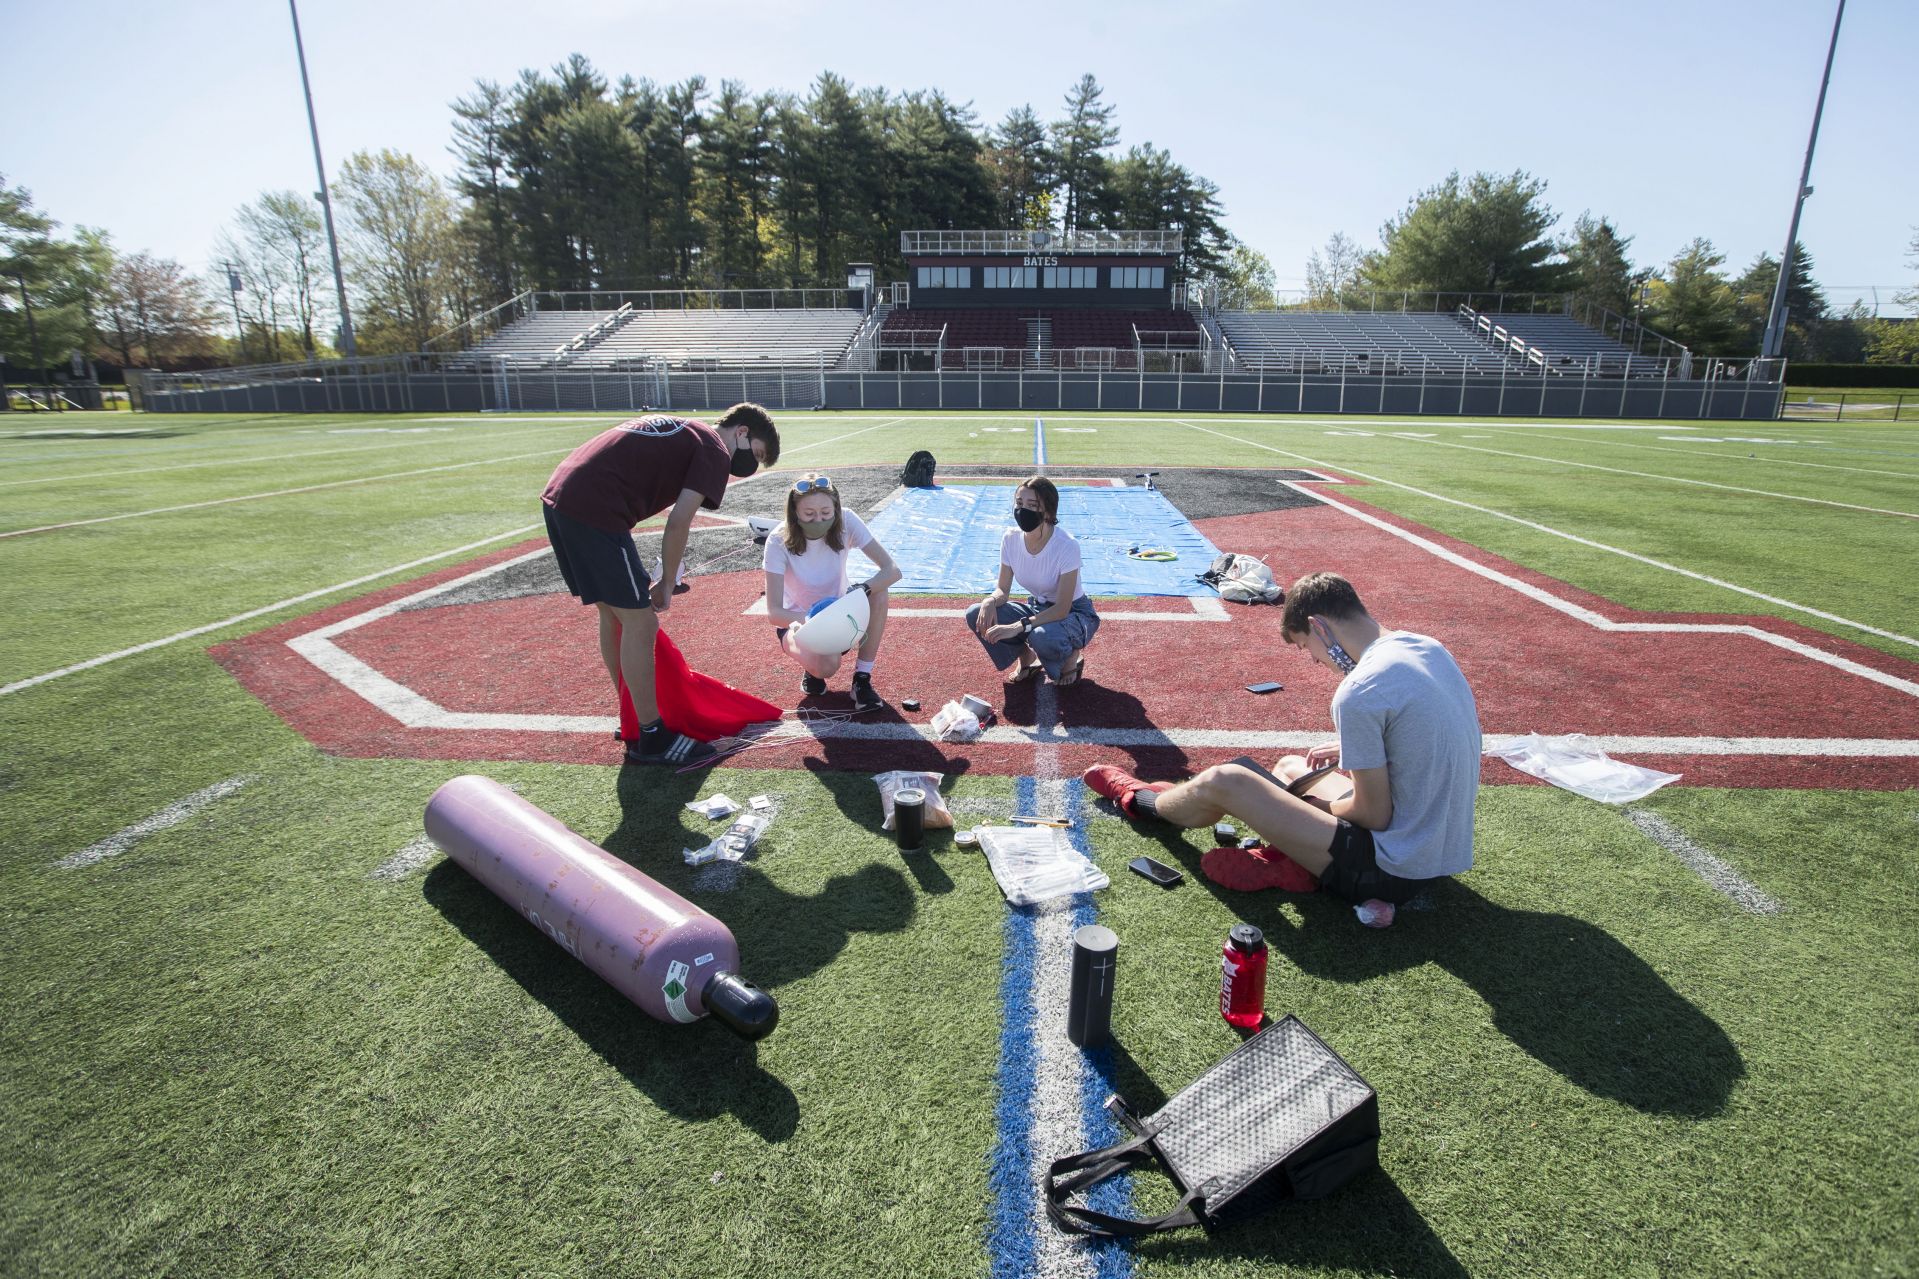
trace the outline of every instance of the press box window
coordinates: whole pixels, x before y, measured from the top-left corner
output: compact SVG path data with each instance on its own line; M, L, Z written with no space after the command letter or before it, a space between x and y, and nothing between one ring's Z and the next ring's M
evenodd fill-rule
M986 288L1021 288L1030 289L1037 286L1037 268L1027 267L982 267L982 286Z
M1164 268L1111 267L1111 287L1118 289L1158 289L1164 287Z
M917 288L971 288L971 267L918 267L917 272Z
M1062 268L1048 267L1043 270L1043 287L1050 289L1055 288L1097 288L1097 267L1074 267Z

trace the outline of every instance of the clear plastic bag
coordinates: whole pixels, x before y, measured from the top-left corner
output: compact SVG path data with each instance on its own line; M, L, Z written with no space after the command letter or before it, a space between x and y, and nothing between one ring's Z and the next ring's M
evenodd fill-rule
M944 779L943 775L932 772L897 770L873 776L880 792L883 813L882 830L895 830L895 796L900 789L919 789L925 793L923 829L945 829L954 826L954 819L939 791Z
M771 824L771 815L763 812L753 812L740 817L710 843L699 849L683 849L683 861L689 865L700 865L718 860L738 862L748 855Z
M739 805L721 792L701 800L685 803L685 808L711 820L731 815L739 810Z
M995 878L1010 904L1029 905L1052 898L1109 887L1110 877L1071 847L1064 831L1054 827L1006 827L980 826L974 830Z
M932 718L931 725L937 737L943 741L969 742L978 738L982 730L979 716L962 706L956 701L948 701Z
M1533 733L1500 747L1488 747L1484 753L1501 759L1520 771L1601 803L1622 804L1637 800L1679 779L1681 775L1665 773L1611 759L1585 734L1550 736Z

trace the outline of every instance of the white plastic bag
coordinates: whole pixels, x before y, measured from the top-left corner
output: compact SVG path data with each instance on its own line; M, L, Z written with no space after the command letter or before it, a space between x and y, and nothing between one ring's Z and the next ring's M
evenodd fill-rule
M955 701L949 701L932 717L931 724L937 737L943 741L968 742L975 740L981 735L981 724L978 716Z
M739 805L721 792L701 800L685 803L685 808L711 820L727 816L739 811Z
M1517 770L1596 801L1620 805L1637 800L1680 778L1678 774L1665 773L1617 761L1606 755L1586 734L1548 736L1532 733L1500 747L1488 747L1485 753L1502 759Z
M939 791L944 779L940 773L898 770L873 776L880 790L883 813L882 830L895 830L895 794L902 789L919 789L924 791L923 829L945 829L954 826L954 819Z
M1109 876L1071 847L1063 830L1055 827L1008 827L980 826L974 830L994 876L1010 904L1027 905L1061 896L1101 889L1110 885Z

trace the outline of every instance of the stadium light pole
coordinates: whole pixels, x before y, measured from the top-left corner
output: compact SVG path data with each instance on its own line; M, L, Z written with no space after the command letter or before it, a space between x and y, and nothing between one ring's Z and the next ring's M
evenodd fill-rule
M328 185L321 149L297 12L297 0L289 0L289 4L314 152L319 183L318 194L322 207L329 244L340 312L342 353L346 359L355 358L356 351Z
M1782 352L1785 333L1785 298L1804 200L1813 192L1808 180L1842 18L1845 0L1838 0L1829 48L1796 194L1784 252L1780 264L1760 353L1762 359L1778 359Z

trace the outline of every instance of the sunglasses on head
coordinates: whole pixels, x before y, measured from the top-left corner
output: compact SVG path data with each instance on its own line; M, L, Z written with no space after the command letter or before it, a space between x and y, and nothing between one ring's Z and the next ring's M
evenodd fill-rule
M800 479L793 486L793 493L804 494L817 490L831 490L833 486L829 477L823 475L813 479Z

